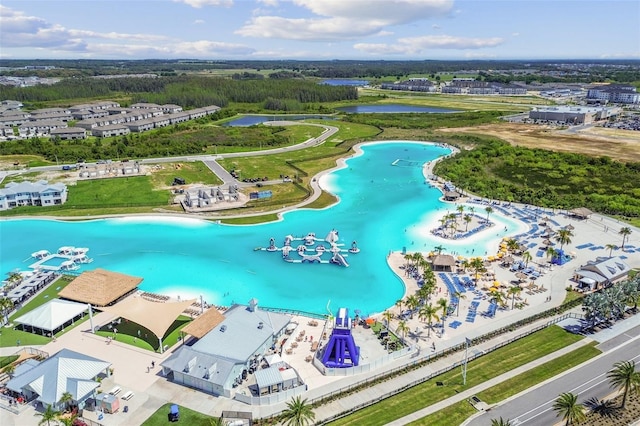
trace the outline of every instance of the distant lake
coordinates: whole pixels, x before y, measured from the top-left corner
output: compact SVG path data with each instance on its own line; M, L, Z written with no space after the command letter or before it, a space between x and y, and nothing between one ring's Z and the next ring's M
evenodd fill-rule
M330 116L324 115L245 115L238 118L222 124L222 126L244 127L261 124L261 123L269 121L292 121L308 119L334 119Z
M381 104L379 105L359 105L336 108L337 110L348 113L450 113L459 112L461 111L451 109L431 107L396 104Z
M329 79L321 82L319 83L322 84L336 86L364 86L369 84L369 81L363 80L338 79Z

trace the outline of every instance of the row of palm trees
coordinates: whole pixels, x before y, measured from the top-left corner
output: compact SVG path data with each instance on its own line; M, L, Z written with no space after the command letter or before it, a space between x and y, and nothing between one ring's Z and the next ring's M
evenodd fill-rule
M469 212L470 213L464 214L465 206L463 205L458 205L456 208L457 213L448 213L443 216L439 221L443 229L449 228L451 232L452 237L457 229L458 219L461 219L465 224L465 232L467 232L469 224L473 221L473 216L475 211L475 207L471 206L467 207ZM487 214L486 221L488 222L490 214L494 211L492 207L489 206L484 209Z
M570 392L560 394L552 405L559 418L561 416L566 426L577 424L586 420L588 409L593 412L601 412L605 409L611 410L613 408L610 401L594 399L588 401L584 404L578 403L578 396ZM622 392L622 400L619 409L625 409L629 394L640 394L640 371L636 371L635 361L632 360L628 361L621 361L614 364L612 369L607 372L607 377L612 388ZM492 419L492 426L512 426L511 421L500 418L498 419Z

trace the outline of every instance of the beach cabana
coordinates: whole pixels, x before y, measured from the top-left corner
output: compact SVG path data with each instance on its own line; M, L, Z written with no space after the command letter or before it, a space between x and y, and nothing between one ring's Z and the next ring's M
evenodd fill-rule
M45 304L13 320L20 325L23 330L43 335L52 335L61 330L65 327L84 317L84 313L89 309L89 305L85 304L62 300L54 299Z
M139 297L133 296L125 299L112 306L100 308L102 310L141 325L151 331L158 339L161 353L164 351L162 339L165 334L179 315L196 301L195 299L177 302L160 302L150 301Z
M579 219L586 219L590 217L593 213L592 211L586 208L582 207L578 208L576 208L569 211L568 213L572 216Z
M452 272L452 271L456 264L456 261L454 257L450 255L444 255L440 254L435 256L432 260L432 267L434 271L439 271Z
M59 297L77 302L88 303L97 307L109 306L135 291L143 279L141 278L101 269L96 270L84 272L76 278L63 289L59 292Z

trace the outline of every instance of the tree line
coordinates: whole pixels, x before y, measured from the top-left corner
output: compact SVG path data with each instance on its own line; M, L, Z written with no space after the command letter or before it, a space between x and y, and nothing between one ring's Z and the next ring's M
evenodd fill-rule
M434 173L452 182L460 188L482 197L537 205L549 208L568 209L578 207L585 207L602 213L635 217L640 216L640 162L624 163L605 157L592 157L576 153L564 153L513 146L503 141L475 136L464 136L465 142L473 142L476 146L471 150L462 150L458 155L444 160L435 166Z
M210 105L227 106L230 102L239 103L265 103L270 99L277 99L302 103L319 103L358 99L357 89L353 87L320 85L312 81L296 79L229 79L217 77L178 76L154 78L124 78L102 79L85 78L65 79L53 85L41 85L23 88L8 86L0 86L0 99L10 99L19 101L29 106L36 106L40 103L55 101L59 105L71 105L76 99L100 99L117 98L123 95L129 96L132 102L148 102L162 104L178 104L188 109Z

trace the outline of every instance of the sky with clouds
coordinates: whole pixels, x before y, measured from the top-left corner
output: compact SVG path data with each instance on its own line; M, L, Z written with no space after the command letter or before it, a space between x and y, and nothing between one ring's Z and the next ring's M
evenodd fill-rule
M640 59L640 1L633 0L296 0L4 0L0 6L0 59L222 59L231 60L298 59L302 60L359 59L405 60L410 59Z

